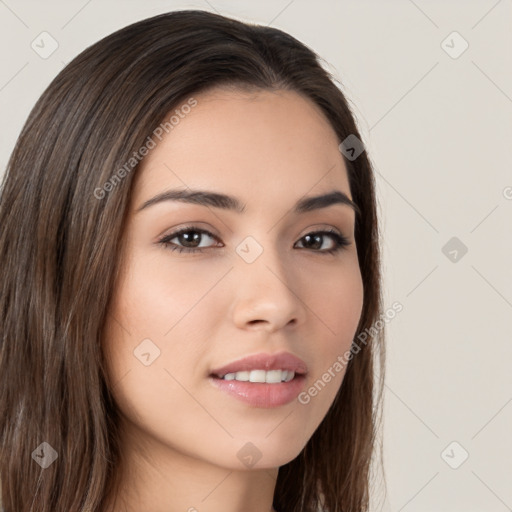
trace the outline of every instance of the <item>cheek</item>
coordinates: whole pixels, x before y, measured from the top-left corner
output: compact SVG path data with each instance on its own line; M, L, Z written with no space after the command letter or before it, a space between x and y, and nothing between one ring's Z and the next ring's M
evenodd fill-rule
M330 279L322 281L322 289L311 289L308 300L310 309L317 314L316 331L316 343L315 364L308 382L307 395L301 403L305 404L310 402L313 407L323 415L331 404L342 383L347 367L347 356L351 348L361 316L364 297L364 289L359 266L355 264L341 268L337 275L333 272Z
M172 331L186 318L196 315L198 309L205 313L204 308L198 307L204 298L209 294L216 283L230 266L224 265L217 265L212 268L212 264L206 265L199 262L181 261L177 257L170 255L167 259L165 254L160 254L156 257L150 259L142 253L135 256L126 280L119 292L120 299L118 310L120 318L136 332L143 336L153 335L158 338L168 340L172 335Z
M117 299L112 305L104 338L104 346L107 358L112 391L116 401L126 418L142 430L149 431L156 437L166 436L161 433L167 433L171 438L181 432L181 428L170 420L176 409L188 417L199 417L201 412L199 406L184 390L180 384L197 379L200 372L196 365L200 353L204 351L203 340L208 338L199 330L203 327L193 319L201 296L201 290L192 291L191 280L197 279L193 275L185 279L177 273L173 275L153 266L139 265L137 269L132 268L117 290Z
M164 382L153 381L155 373L168 371L180 378L193 378L192 372L204 370L196 364L205 350L213 328L227 309L215 294L215 285L226 272L225 268L213 268L196 263L193 267L175 259L171 262L161 255L150 258L146 254L134 252L134 257L118 285L108 318L104 344L110 366L110 371L114 385L129 372L132 379L136 377L140 386L164 389L169 386L169 374L164 374ZM155 361L146 367L143 362Z
M342 348L351 343L358 325L362 311L364 296L364 291L361 273L357 261L351 260L348 264L342 267L336 272L331 272L329 276L318 280L317 286L313 287L305 294L311 304L311 310L317 313L318 318L324 326L327 344L336 348Z

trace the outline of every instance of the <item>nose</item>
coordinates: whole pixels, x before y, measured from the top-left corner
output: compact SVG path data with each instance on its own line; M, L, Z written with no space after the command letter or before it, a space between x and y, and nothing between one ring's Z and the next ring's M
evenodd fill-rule
M292 287L293 269L286 269L276 250L266 248L260 256L250 264L240 259L236 262L234 275L236 290L234 294L235 300L232 309L233 320L236 326L241 329L262 330L270 333L286 327L297 326L303 322L305 315L305 306L298 294ZM295 279L295 287L297 283Z

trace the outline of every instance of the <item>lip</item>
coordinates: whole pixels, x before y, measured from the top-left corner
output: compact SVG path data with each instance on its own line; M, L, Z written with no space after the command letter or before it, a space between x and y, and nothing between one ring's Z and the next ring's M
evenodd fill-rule
M308 371L306 363L296 356L288 352L282 352L278 354L268 354L262 353L245 357L219 368L212 370L210 377L217 377L221 378L230 373L235 373L239 371L263 370L268 371L281 369L295 372L295 374L301 376L305 375Z
M232 380L227 381L210 375L209 380L211 384L225 393L230 396L254 407L268 409L285 405L295 400L303 389L306 381L305 375L297 375L291 381L278 383L255 383Z

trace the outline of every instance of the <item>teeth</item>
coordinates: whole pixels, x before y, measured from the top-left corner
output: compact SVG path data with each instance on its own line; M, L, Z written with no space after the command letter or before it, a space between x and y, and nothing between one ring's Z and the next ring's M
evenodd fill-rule
M293 371L281 370L272 370L268 371L262 370L253 370L251 371L242 371L234 373L228 373L222 378L225 380L234 380L247 382L247 381L255 383L272 383L289 382L294 378L295 374Z

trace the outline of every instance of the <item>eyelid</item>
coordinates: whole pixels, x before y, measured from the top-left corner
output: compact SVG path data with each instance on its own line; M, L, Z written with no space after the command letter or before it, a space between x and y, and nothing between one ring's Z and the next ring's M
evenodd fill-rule
M166 228L162 235L159 235L155 238L161 239L170 235L174 235L175 236L181 232L186 231L196 231L205 232L209 234L213 237L219 238L221 236L217 234L216 235L217 231L212 227L210 227L210 224L200 221L190 221L182 224L178 224L174 227Z
M338 235L347 238L349 236L345 234L345 230L327 223L318 223L311 226L309 226L302 231L304 233L299 236L299 239L311 233L326 232L338 234Z

